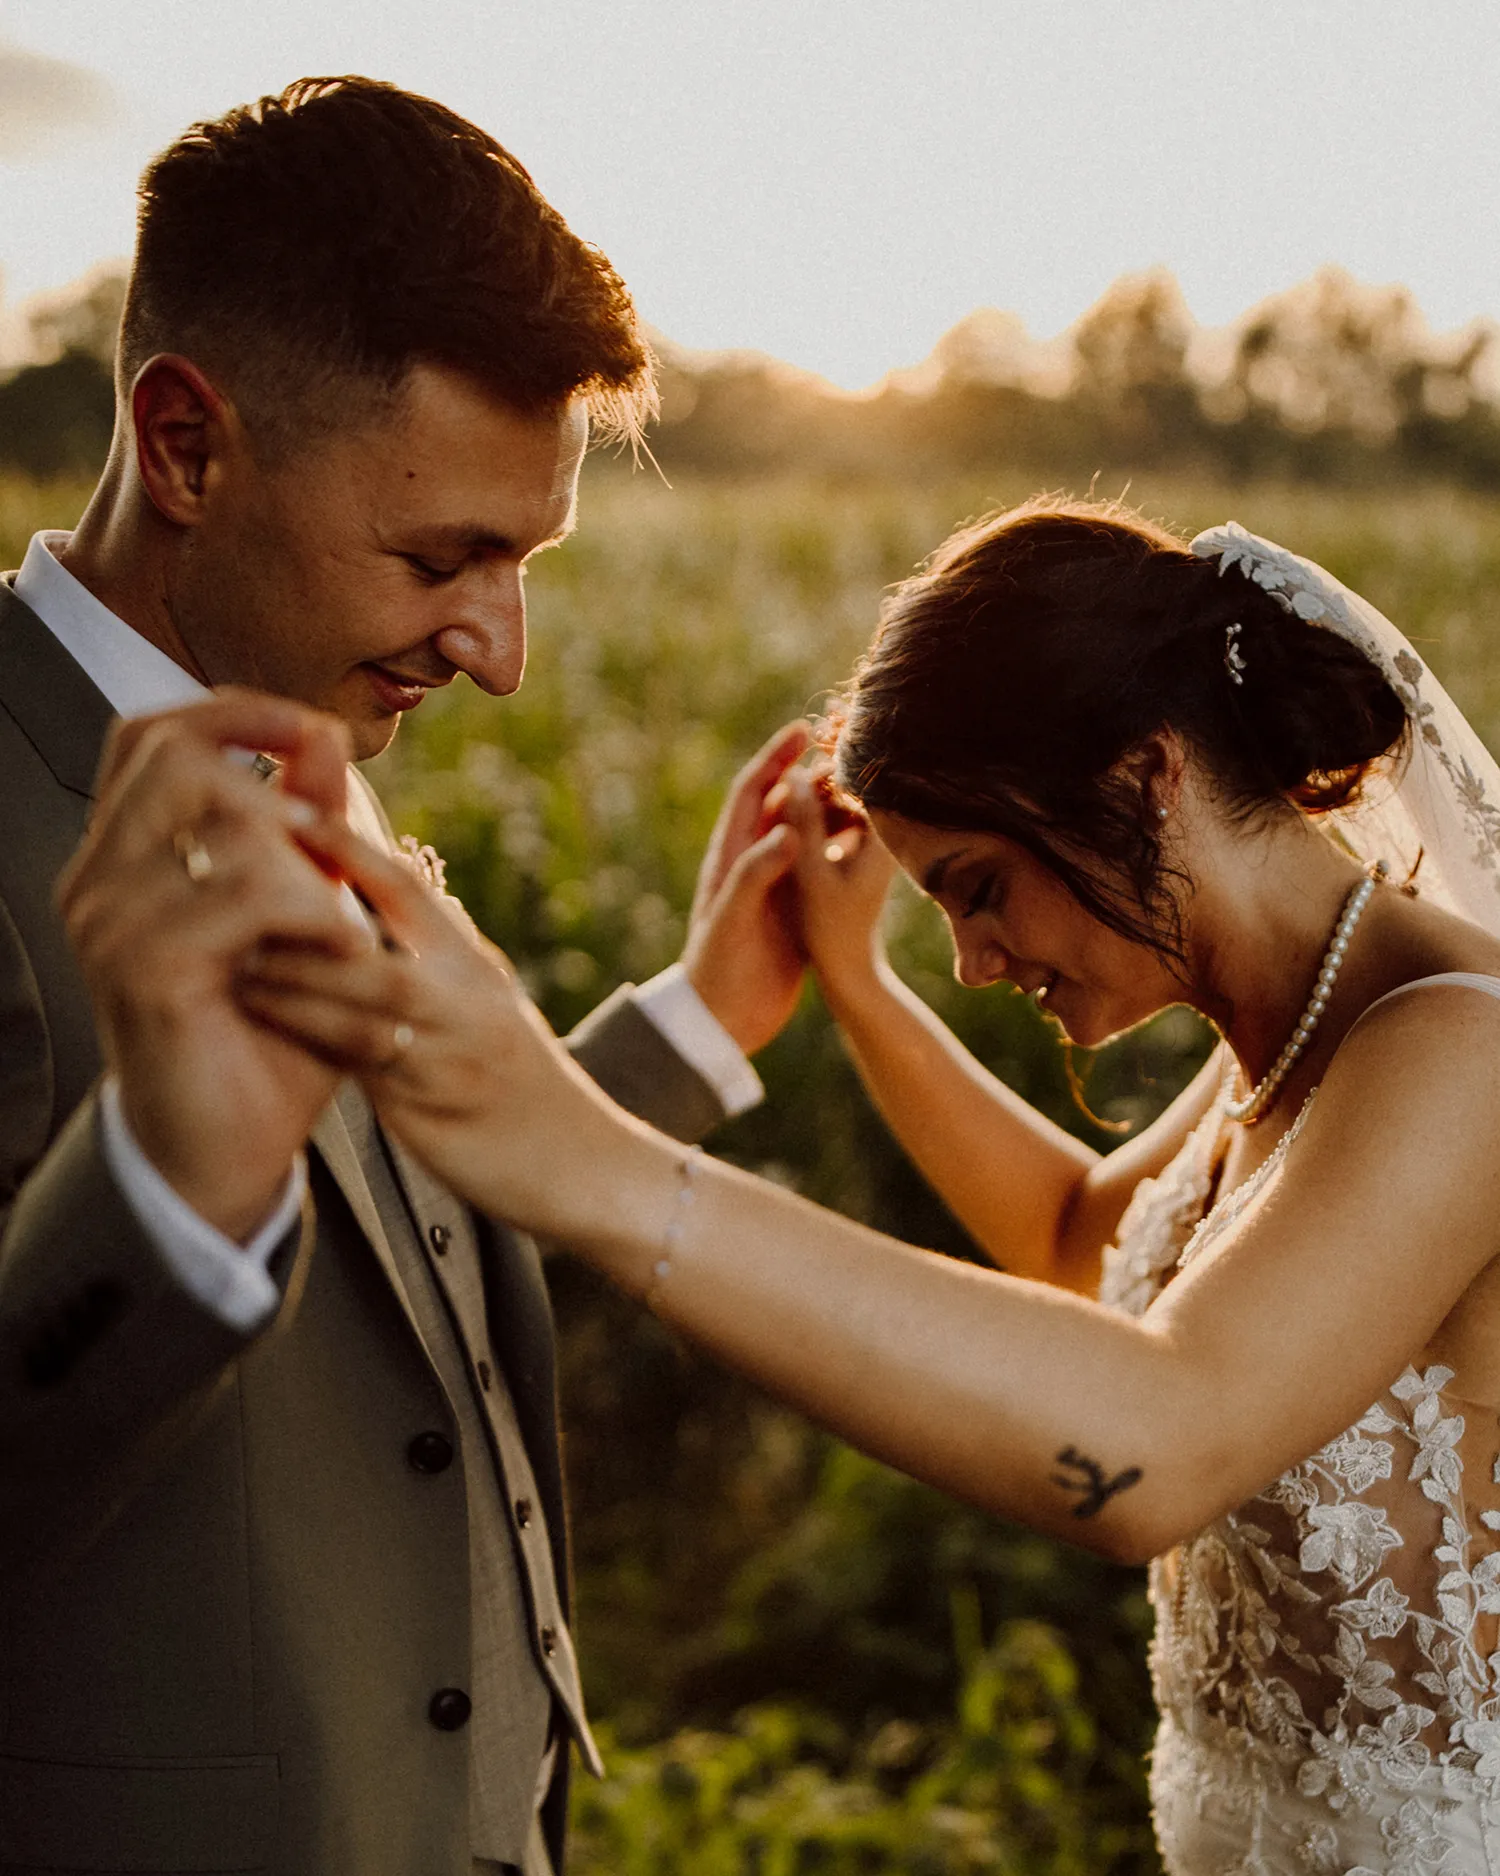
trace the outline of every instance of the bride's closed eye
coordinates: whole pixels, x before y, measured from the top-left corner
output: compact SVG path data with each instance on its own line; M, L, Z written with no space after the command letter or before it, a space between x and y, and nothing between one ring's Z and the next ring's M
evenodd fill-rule
M965 919L972 918L982 911L994 908L996 901L996 875L993 872L986 874L972 894L963 910L962 915Z

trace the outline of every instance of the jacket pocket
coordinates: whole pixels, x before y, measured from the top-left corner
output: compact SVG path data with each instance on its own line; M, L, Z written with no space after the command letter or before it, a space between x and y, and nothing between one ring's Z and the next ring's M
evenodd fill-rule
M262 1871L273 1854L279 1807L278 1761L274 1755L203 1759L123 1759L64 1761L0 1754L0 1865L30 1865L70 1872L150 1872L152 1876L212 1876Z

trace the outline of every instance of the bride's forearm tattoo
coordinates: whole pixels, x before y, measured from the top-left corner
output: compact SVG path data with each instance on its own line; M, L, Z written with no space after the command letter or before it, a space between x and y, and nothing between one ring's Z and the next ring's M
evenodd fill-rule
M1075 1447L1069 1446L1056 1455L1056 1462L1068 1471L1051 1475L1051 1482L1067 1491L1081 1494L1079 1502L1072 1507L1072 1516L1081 1519L1096 1515L1111 1497L1138 1483L1143 1475L1141 1467L1131 1467L1106 1480L1103 1468L1095 1461L1080 1454Z

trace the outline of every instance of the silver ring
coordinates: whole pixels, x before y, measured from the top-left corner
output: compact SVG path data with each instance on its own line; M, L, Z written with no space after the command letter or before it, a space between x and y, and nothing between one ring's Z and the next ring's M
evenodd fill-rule
M181 864L189 880L195 885L205 884L212 878L215 870L212 856L194 831L190 829L183 829L174 834L172 842L173 852Z

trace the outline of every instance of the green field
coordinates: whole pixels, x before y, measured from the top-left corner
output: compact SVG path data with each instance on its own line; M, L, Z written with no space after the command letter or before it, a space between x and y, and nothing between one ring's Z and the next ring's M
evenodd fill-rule
M575 1869L587 1876L792 1876L792 1872L1152 1871L1141 1762L1150 1727L1140 1579L940 1500L839 1446L698 1359L564 1258L551 1267L562 1332L584 1663L613 1768L607 1784L578 1790ZM566 1027L622 979L642 980L676 956L698 854L731 771L778 722L811 708L842 679L871 628L880 597L958 521L1033 492L1029 476L936 486L694 483L674 488L606 463L590 467L577 535L531 574L531 666L519 696L497 704L464 685L430 699L374 773L400 829L435 843L477 919L517 958L550 1018ZM1230 516L1324 562L1400 622L1493 744L1500 742L1500 519L1484 498L1434 487L1356 495L1303 486L1209 487L1154 480L1133 486L1129 499L1188 532ZM714 1149L920 1243L963 1253L963 1236L909 1168L863 1099L814 995L763 1060L769 1101L714 1140ZM899 964L984 1060L1066 1124L1107 1145L1073 1101L1054 1034L1021 998L956 989L936 917L907 897L892 909ZM1080 1067L1095 1113L1133 1124L1155 1111L1203 1055L1204 1030L1180 1011ZM68 524L82 491L0 483L0 548L13 566L32 526Z

